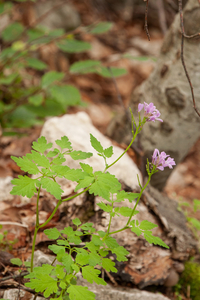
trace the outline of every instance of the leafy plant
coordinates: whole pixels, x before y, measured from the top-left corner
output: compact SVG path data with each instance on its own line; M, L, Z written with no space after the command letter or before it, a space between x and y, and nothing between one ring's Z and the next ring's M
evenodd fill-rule
M17 239L12 240L14 241L8 239L8 237L7 239L8 231L6 230L4 230L3 233L0 233L0 248L6 250L12 250L13 245L17 242ZM0 228L1 230L3 226L0 223Z
M96 296L85 287L76 285L77 273L81 272L84 279L91 283L107 285L105 281L99 277L101 271L96 267L98 266L108 271L117 272L114 262L108 256L109 252L115 254L118 261L127 261L127 257L128 252L125 248L117 243L116 239L111 236L114 234L129 229L138 236L143 235L144 239L150 243L164 247L169 248L160 238L153 235L152 231L157 225L145 220L140 222L133 219L136 214L139 213L136 209L142 194L150 181L152 175L166 167L172 167L176 163L164 152L160 152L155 148L151 163L147 162L148 181L143 187L138 178L138 182L140 189L140 193L128 193L121 189L121 185L117 178L108 172L109 168L119 161L119 160L127 151L147 121L161 121L159 112L151 102L149 105L145 103L138 106L139 116L139 121L138 126L132 114L132 122L135 126L135 133L132 126L132 140L126 150L114 161L109 165L107 159L113 156L113 147L104 148L102 144L90 133L90 141L92 146L105 163L105 170L94 172L92 167L86 163L80 162L80 169L72 169L65 165L65 156L68 155L74 160L80 160L89 159L93 154L89 152L77 151L73 149L70 140L65 136L60 139L55 141L58 147L52 149L52 143L47 143L45 137L40 137L37 142L33 142L32 151L22 158L12 157L13 159L22 170L32 175L37 175L37 177L32 178L20 175L12 181L14 186L10 194L31 197L36 193L37 194L36 217L36 222L32 248L31 263L31 273L25 277L30 279L26 286L35 290L35 291L44 293L44 297L49 297L61 300L67 294L70 300L94 299ZM102 197L104 200L98 204L100 208L109 214L109 224L106 231L98 231L94 228L93 223L87 223L83 224L78 218L72 220L75 228L69 226L60 231L54 228L44 230L44 232L51 240L55 240L56 244L48 246L55 253L57 261L61 264L55 266L46 264L34 268L33 262L37 232L48 224L55 214L58 208L62 202L68 201L86 192ZM58 199L57 205L47 220L42 225L39 221L39 201L41 189L45 189ZM77 182L74 195L64 199L60 198L63 192L59 184L57 183L56 178L65 178ZM110 231L112 220L114 216L123 216L127 217L127 221L124 227L114 231ZM125 201L123 200L128 199L130 203L136 201L133 209L126 206L115 207L116 203ZM81 239L85 236L90 237L90 241L83 243ZM141 120L140 112L144 107L144 116Z
M61 51L69 54L74 53L84 52L90 49L91 45L87 42L78 40L76 35L77 29L70 33L66 33L63 29L49 30L38 25L26 27L18 22L11 22L2 31L1 36L3 43L3 47L0 56L0 118L2 128L7 128L26 127L34 125L41 124L44 117L64 114L69 106L76 106L82 104L80 92L76 87L66 82L65 74L61 72L49 71L49 67L39 58L39 49L52 43ZM100 61L83 60L72 64L69 70L69 76L73 74L79 74L96 73L103 77L121 76L125 74L127 70L114 68L112 70L113 76L108 70ZM112 23L108 22L102 22L98 24L80 28L78 32L89 32L92 34L100 34L106 32L112 27ZM12 2L6 1L0 4L0 14L10 14L14 8Z

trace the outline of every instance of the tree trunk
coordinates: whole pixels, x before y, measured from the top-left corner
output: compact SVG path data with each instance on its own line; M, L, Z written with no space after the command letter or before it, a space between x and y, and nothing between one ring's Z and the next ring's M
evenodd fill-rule
M138 103L143 103L144 101L148 103L153 102L159 111L164 122L152 122L145 125L140 136L140 143L145 155L145 162L147 157L151 159L152 154L155 148L164 151L172 157L174 157L177 165L183 159L199 137L200 135L200 120L193 108L191 92L181 61L181 51L180 15L177 15L172 25L166 35L158 62L153 72L147 80L134 92L130 105L134 113L136 112ZM186 65L193 85L197 108L200 110L200 38L184 40L184 56ZM185 31L186 35L191 35L200 32L200 8L198 0L189 0L183 12ZM125 115L118 117L111 125L107 133L119 142L123 142L128 143L131 137L130 127L126 119ZM164 186L172 170L167 170L153 175L152 185L161 190ZM148 46L151 47L151 41Z

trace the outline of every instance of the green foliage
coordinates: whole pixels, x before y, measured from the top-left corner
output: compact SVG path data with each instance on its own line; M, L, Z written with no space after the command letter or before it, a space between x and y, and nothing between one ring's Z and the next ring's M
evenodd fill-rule
M94 34L101 34L106 32L112 28L113 24L114 23L108 22L101 22L99 23L95 26L94 26L90 32Z
M179 281L179 283L186 295L187 291L187 286L190 286L190 296L192 300L200 300L200 266L199 264L194 262L189 261L185 263L185 269L181 275L181 277Z
M8 231L6 230L4 230L3 233L0 233L0 249L8 251L8 250L12 250L12 246L18 241L16 239L12 241L7 239L7 237ZM3 226L0 223L0 228L1 230Z

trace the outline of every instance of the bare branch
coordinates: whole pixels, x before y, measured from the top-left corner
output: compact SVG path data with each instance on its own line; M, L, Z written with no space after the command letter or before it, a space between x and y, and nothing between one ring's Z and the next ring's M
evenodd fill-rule
M146 4L145 15L145 23L144 27L149 41L150 41L150 35L148 29L148 24L147 20L148 14L148 0L145 0Z

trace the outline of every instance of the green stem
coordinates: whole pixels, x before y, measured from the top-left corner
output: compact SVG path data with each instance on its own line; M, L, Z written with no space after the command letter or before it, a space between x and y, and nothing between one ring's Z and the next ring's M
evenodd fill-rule
M31 262L31 273L33 270L33 266L34 254L35 248L36 238L39 227L39 199L41 188L41 184L38 190L37 198L36 211L36 222L33 241L32 247Z
M109 232L111 224L112 218L111 214L110 213L110 218L108 227L106 235L107 237L109 234ZM112 212L113 210L113 206L114 202L112 202Z

